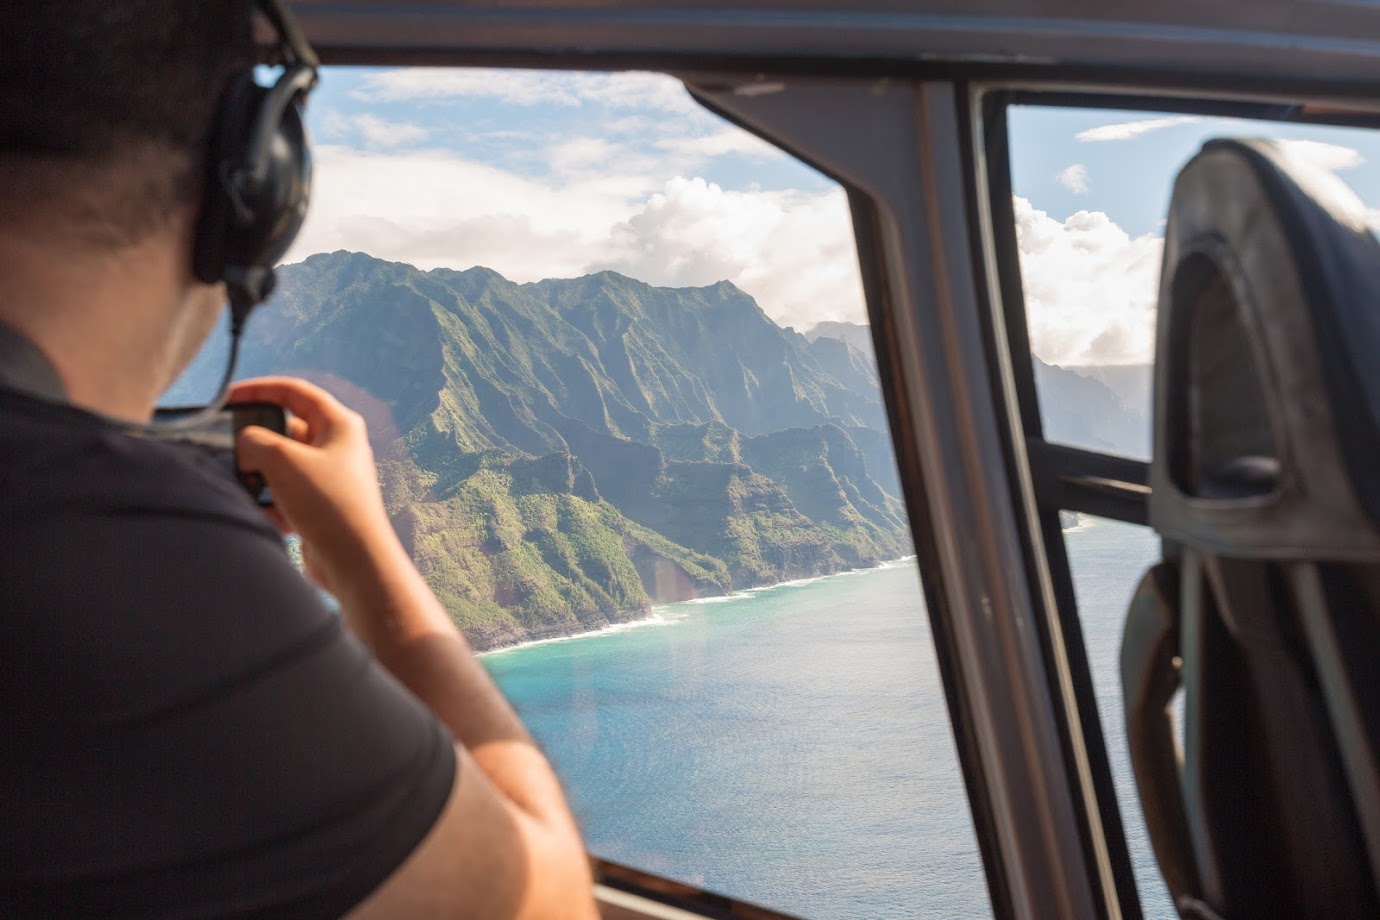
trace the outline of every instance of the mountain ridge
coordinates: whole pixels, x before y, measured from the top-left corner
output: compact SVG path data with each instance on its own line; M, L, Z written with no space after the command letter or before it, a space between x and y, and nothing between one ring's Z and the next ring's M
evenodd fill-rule
M878 563L911 552L872 356L846 343L810 339L775 324L753 299L727 282L696 288L659 288L610 272L519 285L488 269L426 271L356 253L320 254L280 269L279 291L249 322L240 376L292 372L323 383L368 419L389 514L423 575L478 649L580 631L645 614L652 605ZM214 343L168 394L185 402L219 375Z

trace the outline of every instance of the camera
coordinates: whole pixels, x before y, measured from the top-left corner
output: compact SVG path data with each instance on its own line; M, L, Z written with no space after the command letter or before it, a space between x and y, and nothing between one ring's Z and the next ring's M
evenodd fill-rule
M261 507L273 506L272 492L261 474L240 470L236 450L238 434L245 426L256 425L281 434L286 434L286 412L281 406L258 402L227 405L204 423L193 428L151 433L161 440L192 445L210 453L224 469L227 475L234 478ZM154 411L154 429L161 422L176 421L204 411L204 407L160 407Z

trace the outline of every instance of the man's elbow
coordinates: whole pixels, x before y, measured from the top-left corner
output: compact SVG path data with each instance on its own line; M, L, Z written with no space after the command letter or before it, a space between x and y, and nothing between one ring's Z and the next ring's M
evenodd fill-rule
M351 920L411 920L415 918L462 917L477 920L590 920L597 917L589 862L573 822L563 806L530 813L499 792L464 753L450 799L432 830L403 865L351 914Z
M521 920L594 920L599 916L593 897L593 884L589 858L575 830L564 821L555 821L553 825L534 828L525 835L530 842L527 863L530 869L527 879L527 897L523 898Z

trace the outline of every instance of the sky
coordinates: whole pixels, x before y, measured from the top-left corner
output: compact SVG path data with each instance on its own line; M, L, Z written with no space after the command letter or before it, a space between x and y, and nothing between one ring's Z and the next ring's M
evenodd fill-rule
M611 269L656 285L701 286L728 279L746 291L780 324L803 330L822 320L866 321L846 196L835 183L770 145L700 108L676 79L660 75L442 69L327 68L307 110L316 170L312 204L304 230L285 261L344 248L425 268L487 266L520 283ZM1010 110L1013 191L1033 350L1044 360L1064 366L1149 362L1164 218L1173 177L1204 140L1218 136L1268 136L1287 140L1290 157L1317 175L1317 186L1376 226L1380 199L1380 138L1366 131L1121 111L1020 107Z

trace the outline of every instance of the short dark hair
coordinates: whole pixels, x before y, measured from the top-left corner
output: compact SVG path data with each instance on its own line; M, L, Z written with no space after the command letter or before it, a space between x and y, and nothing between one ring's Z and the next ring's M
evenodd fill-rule
M19 220L55 207L90 224L88 238L118 243L139 240L199 194L214 113L230 74L253 63L252 0L0 0L0 32L5 44L0 67L0 220Z

